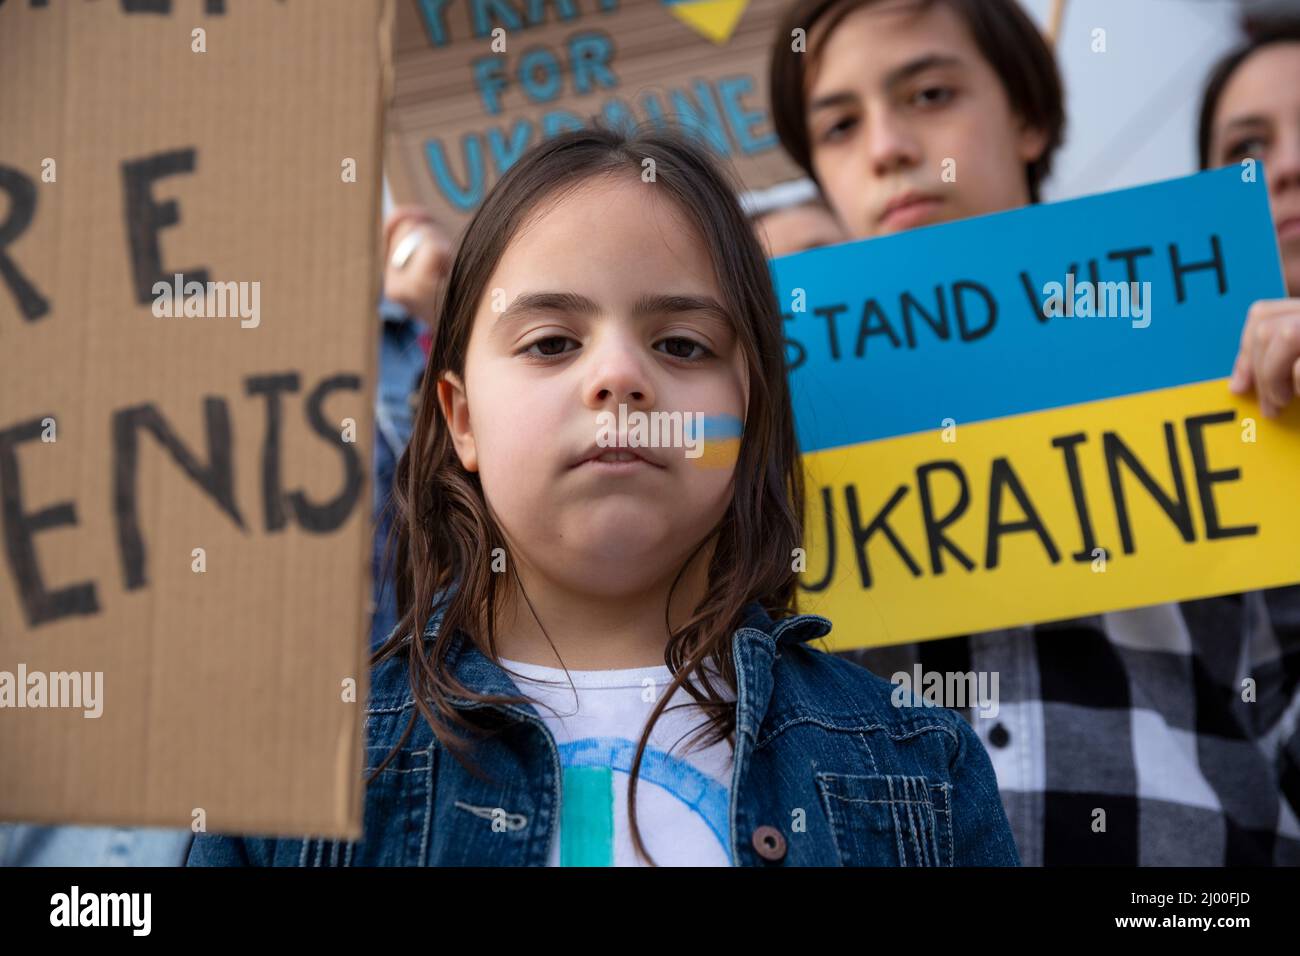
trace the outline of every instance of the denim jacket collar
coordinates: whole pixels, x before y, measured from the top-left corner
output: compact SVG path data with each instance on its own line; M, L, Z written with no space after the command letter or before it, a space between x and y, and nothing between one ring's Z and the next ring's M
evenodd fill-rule
M768 636L777 644L795 644L822 637L829 633L832 627L831 621L822 616L811 614L800 614L775 622L757 601L748 604L742 617L741 629L750 629L757 630Z
M751 602L745 609L742 626L733 633L732 648L736 677L737 706L736 711L736 733L750 745L754 742L769 710L775 688L773 668L782 646L796 645L826 634L831 630L831 622L826 618L809 614L798 615L775 622L757 602ZM737 759L742 760L746 747L738 744Z
M737 679L743 686L737 692L748 691L749 699L741 701L741 710L754 716L756 728L766 707L771 690L771 663L776 659L778 646L798 644L827 635L833 626L827 618L812 614L800 614L775 622L758 602L752 602L745 607L741 626L733 633L732 649L737 670L746 672ZM462 631L458 631L447 647L447 664L455 679L464 686L482 694L518 696L518 688L503 669L480 650ZM445 606L439 606L423 633L426 639L437 637ZM521 717L536 717L536 712L529 704L503 706ZM454 697L448 702L459 708L474 709L485 705L465 698ZM409 688L404 688L405 704L413 704ZM760 658L755 655L760 649L767 666L759 667Z

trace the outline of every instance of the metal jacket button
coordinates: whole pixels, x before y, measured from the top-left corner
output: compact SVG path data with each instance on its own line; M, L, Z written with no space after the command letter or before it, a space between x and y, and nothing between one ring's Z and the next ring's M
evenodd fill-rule
M753 833L752 842L755 849L762 858L769 861L780 861L785 857L787 848L786 841L781 832L775 827L768 825L763 825L756 828Z

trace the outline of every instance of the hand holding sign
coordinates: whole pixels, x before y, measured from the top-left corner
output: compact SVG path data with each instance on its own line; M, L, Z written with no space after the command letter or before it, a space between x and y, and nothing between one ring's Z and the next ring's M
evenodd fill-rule
M1235 393L1244 394L1253 389L1258 395L1261 412L1267 417L1276 417L1300 391L1300 298L1277 300L1261 300L1252 305L1242 332L1240 351L1235 362L1230 385Z

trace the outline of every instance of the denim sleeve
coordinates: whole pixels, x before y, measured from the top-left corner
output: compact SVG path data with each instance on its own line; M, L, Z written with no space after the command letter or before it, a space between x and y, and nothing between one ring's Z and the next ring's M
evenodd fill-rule
M955 720L960 740L949 771L952 788L950 811L954 849L953 862L955 866L1020 866L1020 859L998 789L996 776L986 749L971 725L958 715Z
M251 839L213 834L202 833L195 835L185 866L201 866L226 867L241 866L269 866L273 857L274 841L262 839Z

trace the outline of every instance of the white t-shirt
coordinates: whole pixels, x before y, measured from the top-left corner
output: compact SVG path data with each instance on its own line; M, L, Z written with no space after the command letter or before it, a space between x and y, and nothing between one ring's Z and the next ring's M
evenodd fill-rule
M563 770L561 822L547 865L648 865L634 852L627 808L628 784L638 742L653 708L673 677L666 665L627 669L565 672L561 669L504 659L500 662L524 695L530 698L557 741ZM658 720L643 752L637 786L637 822L643 843L659 866L731 866L729 820L732 750L727 740L705 747L691 737L708 717L685 690L680 688ZM720 678L712 678L713 687L733 701L735 696Z

